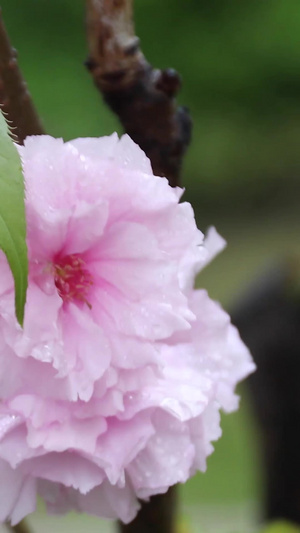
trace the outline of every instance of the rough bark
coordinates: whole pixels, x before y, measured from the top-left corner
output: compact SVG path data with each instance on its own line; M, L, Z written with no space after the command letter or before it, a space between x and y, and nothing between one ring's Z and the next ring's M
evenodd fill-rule
M139 46L139 39L135 36L132 13L132 0L86 0L87 8L87 32L90 55L86 63L94 79L95 84L101 92L105 101L118 116L125 130L150 158L154 173L168 178L171 185L178 185L183 156L190 140L191 132L191 122L187 109L182 107L177 107L175 97L181 86L180 76L173 69L159 70L152 67L145 58Z
M25 82L23 78L17 62L17 53L11 46L3 21L1 11L0 12L0 107L9 123L11 130L17 141L22 144L27 135L36 135L44 133L44 131L32 101Z
M183 156L190 141L192 125L187 109L177 106L175 98L181 86L180 76L173 69L159 70L152 67L145 58L139 46L139 40L135 34L133 20L133 0L86 0L87 12L87 34L89 49L89 56L86 65L93 77L95 83L107 104L119 118L125 130L130 136L144 151L151 161L154 174L167 177L172 186L178 185ZM144 503L136 519L129 525L118 525L123 533L173 533L175 528L176 488L174 486L167 494L152 497L148 503Z

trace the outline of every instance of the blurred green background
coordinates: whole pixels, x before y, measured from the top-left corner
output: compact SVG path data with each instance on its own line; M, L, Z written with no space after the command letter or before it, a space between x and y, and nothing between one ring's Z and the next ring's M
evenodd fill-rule
M184 80L179 102L189 107L194 120L193 142L186 157L182 181L187 190L185 198L193 203L201 230L213 223L228 242L228 249L200 276L198 284L207 288L212 296L230 309L245 288L266 265L285 255L298 254L300 221L297 202L300 186L300 159L298 146L300 135L300 19L299 0L144 0L135 0L136 27L145 55L157 67L175 67ZM98 136L121 130L117 120L104 105L83 65L86 55L83 0L2 0L0 4L12 42L19 52L19 61L38 109L48 133L66 139L81 136ZM255 530L259 514L259 502L262 490L259 462L259 437L251 413L251 405L247 398L247 389L243 386L240 412L223 418L224 437L216 444L216 451L208 461L208 473L198 475L181 489L183 515L198 524L194 531L235 533Z

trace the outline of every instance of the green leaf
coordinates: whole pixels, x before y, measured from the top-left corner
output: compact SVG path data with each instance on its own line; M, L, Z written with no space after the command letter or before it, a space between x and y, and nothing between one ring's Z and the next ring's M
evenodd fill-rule
M260 531L260 533L300 533L300 526L295 525L285 521L277 521L270 524Z
M14 278L15 290L15 306L17 319L21 326L23 325L25 303L28 279L28 264L26 240L26 226L24 196L24 184L20 158L17 150L10 136L8 126L2 113L0 110L0 248L4 251Z

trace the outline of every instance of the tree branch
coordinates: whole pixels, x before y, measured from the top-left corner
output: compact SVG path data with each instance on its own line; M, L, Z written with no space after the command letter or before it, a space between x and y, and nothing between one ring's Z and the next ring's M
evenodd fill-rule
M15 136L21 145L26 137L26 136L43 134L44 131L32 101L25 82L23 78L16 59L17 55L11 45L3 23L2 15L0 10L0 106L6 117Z
M139 46L139 39L135 36L133 20L133 0L86 0L87 14L87 35L90 54L86 64L92 75L95 83L108 105L118 116L125 130L130 136L145 152L151 161L154 174L167 177L172 186L178 185L183 156L190 141L192 124L187 109L177 106L175 99L181 85L180 76L172 69L163 70L154 69L146 60ZM175 526L176 490L174 486L164 495L155 496L147 503L143 503L142 508L136 519L129 525L120 525L120 530L124 533L173 533Z
M139 40L135 35L132 14L133 0L86 0L87 10L87 33L90 56L86 63L94 79L95 84L101 92L105 101L118 116L125 130L131 137L145 152L151 160L154 174L167 177L171 185L178 185L179 177L183 156L190 140L191 132L191 121L187 109L176 106L175 97L180 88L181 83L179 75L172 69L163 70L154 69L146 60L139 46Z
M9 531L16 533L30 533L30 531L25 522L26 521L23 521L18 524L14 526L12 526L9 524L7 524L7 529L8 527Z
M174 533L176 528L176 514L177 492L177 488L174 486L169 489L167 493L162 495L153 496L149 502L143 502L142 507L136 518L129 524L119 524L120 533Z

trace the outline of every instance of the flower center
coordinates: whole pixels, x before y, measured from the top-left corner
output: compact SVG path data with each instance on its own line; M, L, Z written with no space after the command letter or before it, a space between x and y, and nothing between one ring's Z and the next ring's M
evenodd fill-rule
M90 289L93 284L93 279L90 273L85 267L85 261L77 254L70 254L54 262L54 281L60 296L63 300L65 302L76 300L84 302L90 307L92 306L87 299Z

